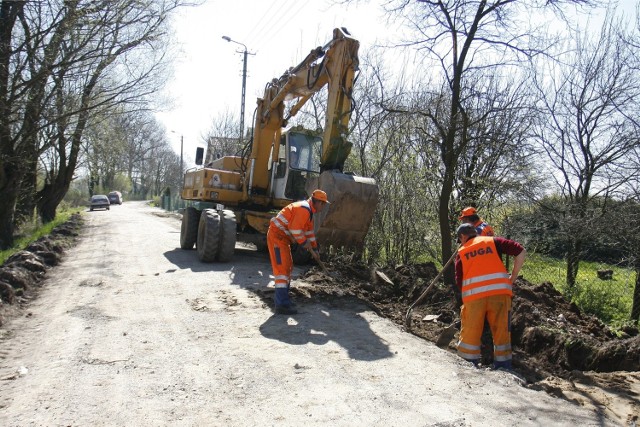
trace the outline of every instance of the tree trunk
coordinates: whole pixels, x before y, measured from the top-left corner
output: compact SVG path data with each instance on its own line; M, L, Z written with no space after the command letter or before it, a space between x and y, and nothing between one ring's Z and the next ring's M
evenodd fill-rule
M9 180L4 187L0 187L0 194L2 199L2 203L0 203L0 250L4 250L13 246L14 242L14 213L17 197L17 185L11 180ZM12 166L5 163L1 165L4 170L0 172L9 175L6 170Z
M0 249L6 249L14 245L14 213L18 194L19 170L19 162L21 161L14 151L14 142L11 136L11 126L9 122L11 116L8 101L8 94L9 74L12 51L11 42L13 29L18 15L22 12L25 2L5 1L0 2L0 201Z
M580 257L581 253L582 241L579 239L574 239L571 243L569 249L567 253L567 267L566 278L567 292L566 292L569 297L572 297L575 290L576 280L579 268Z
M442 239L442 264L444 265L451 256L452 252L452 248L451 233L449 219L449 201L451 197L453 186L453 170L451 166L447 164L439 200L439 222ZM455 284L455 270L452 264L443 274L444 282L451 285Z
M38 212L43 223L48 223L54 220L56 216L56 211L58 206L63 199L68 189L68 185L64 186L52 185L47 184L41 191L40 190L37 205Z
M27 160L25 158L25 162L23 165L25 171L22 177L19 187L20 188L15 212L15 219L16 223L27 221L32 219L36 205L36 196L37 176L36 165L31 159Z

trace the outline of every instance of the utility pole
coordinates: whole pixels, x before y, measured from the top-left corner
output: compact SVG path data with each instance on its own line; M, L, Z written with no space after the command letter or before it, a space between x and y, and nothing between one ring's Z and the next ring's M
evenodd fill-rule
M247 64L247 60L249 53L247 48L245 44L236 41L227 36L222 36L222 39L226 40L226 41L240 45L244 47L244 51L239 51L239 53L243 53L243 63L242 84L240 126L239 143L242 144L244 133L245 102L246 86Z

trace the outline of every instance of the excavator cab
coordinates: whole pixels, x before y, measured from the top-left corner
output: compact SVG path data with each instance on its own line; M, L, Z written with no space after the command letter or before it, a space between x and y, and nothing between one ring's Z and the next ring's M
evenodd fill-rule
M312 132L298 129L282 132L277 165L272 187L275 199L303 200L309 197L309 191L306 187L308 182L314 182L320 174L320 158L322 150L322 137Z

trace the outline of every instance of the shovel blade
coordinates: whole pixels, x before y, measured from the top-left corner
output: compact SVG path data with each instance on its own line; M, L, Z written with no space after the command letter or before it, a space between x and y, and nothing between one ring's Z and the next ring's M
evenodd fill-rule
M455 324L452 324L441 331L436 342L436 345L441 348L447 348L453 339L456 333L457 329Z

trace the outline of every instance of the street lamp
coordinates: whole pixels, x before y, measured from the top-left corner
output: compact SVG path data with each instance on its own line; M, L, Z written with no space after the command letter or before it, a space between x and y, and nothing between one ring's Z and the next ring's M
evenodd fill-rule
M226 40L226 41L240 45L244 47L244 51L239 52L243 54L243 58L242 91L241 103L240 126L240 131L239 142L242 143L242 141L244 130L245 101L246 85L247 62L247 58L249 53L245 44L236 41L227 36L222 36L222 39Z

